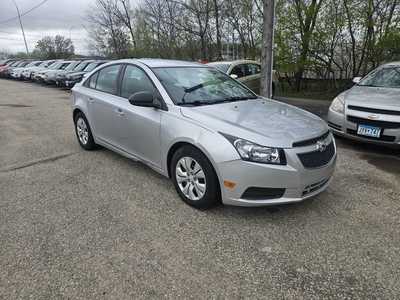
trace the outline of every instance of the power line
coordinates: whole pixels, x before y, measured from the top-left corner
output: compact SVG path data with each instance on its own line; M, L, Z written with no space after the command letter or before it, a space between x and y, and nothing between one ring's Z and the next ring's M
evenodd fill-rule
M26 15L33 11L34 10L38 8L48 1L49 0L43 0L43 1L26 11L20 14L21 17ZM0 21L0 24L2 24L10 22L18 19L19 17L20 16L16 16L2 21Z

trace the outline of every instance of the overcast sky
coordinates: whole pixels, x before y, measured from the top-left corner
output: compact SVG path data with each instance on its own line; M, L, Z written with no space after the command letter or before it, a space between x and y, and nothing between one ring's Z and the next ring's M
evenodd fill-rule
M77 53L83 54L87 54L87 34L84 28L87 24L85 22L85 16L89 8L94 2L94 0L48 0L44 4L26 15L22 17L22 19L27 39L29 50L33 49L37 40L44 36L60 34L71 38L74 44ZM12 0L0 0L0 50L6 50L12 52L25 51L25 48L18 19L7 22L3 22L18 15ZM15 0L19 7L21 13L25 12L42 2L44 0Z

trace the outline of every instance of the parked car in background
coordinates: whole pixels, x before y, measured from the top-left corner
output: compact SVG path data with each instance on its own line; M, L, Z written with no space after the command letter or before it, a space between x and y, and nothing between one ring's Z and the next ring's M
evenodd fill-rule
M66 68L71 62L72 61L62 61L62 60L56 62L47 68L43 70L36 72L35 73L34 78L33 76L34 81L40 82L44 83L46 78L47 78L47 73L50 72L54 72L58 70L62 70Z
M255 61L249 60L238 60L234 61L224 61L214 62L208 63L208 65L214 67L223 72L229 75L233 78L238 80L247 86L254 92L260 95L261 74L261 64ZM272 85L273 95L278 84L278 79L275 69L273 72L273 81Z
M99 144L130 158L141 161L160 173L171 178L179 195L186 203L199 208L207 208L221 201L226 204L245 206L257 206L296 202L317 195L327 188L335 167L336 157L335 141L325 122L315 115L295 107L258 96L249 89L227 75L211 67L197 63L155 59L113 61L97 68L72 89L73 118L78 142L86 150L94 149Z
M17 65L21 62L19 61L11 61L4 64L5 65L0 66L0 77L5 77L6 73L10 67Z
M33 61L29 63L26 66L13 68L10 72L10 77L14 79L23 79L23 78L22 74L25 69L28 69L32 67L35 67L41 64L43 62L41 61Z
M74 71L70 73L66 74L65 78L63 78L60 82L60 86L64 86L70 88L71 88L77 83L81 81L85 74L89 73L97 67L103 64L109 62L105 60L101 60L99 61L94 61L89 64L81 71Z
M65 79L67 75L72 73L79 72L86 68L93 60L85 60L83 61L82 61L78 64L71 70L69 70L65 69L64 72L59 72L56 77L56 85L61 87L64 86L65 82Z
M44 82L47 84L56 84L57 76L57 75L61 74L65 74L64 73L72 70L78 65L81 63L81 60L73 60L69 61L65 61L64 63L65 63L64 67L46 72L46 73L44 77Z
M51 64L55 62L55 60L45 60L47 61L42 61L39 65L30 67L25 67L22 72L21 75L22 79L27 80L32 78L34 74L34 72L44 70L48 68Z
M5 68L0 71L0 76L3 77L10 78L10 75L13 69L16 68L23 67L30 63L32 61L30 60L21 60L9 65L5 66Z
M0 63L0 67L3 66L8 65L6 64L10 64L16 61L18 59L3 59L5 60L1 60Z
M345 137L360 141L400 147L400 62L382 65L363 78L359 77L353 79L355 86L337 96L333 101L330 107L328 115L328 122L329 126L334 133Z

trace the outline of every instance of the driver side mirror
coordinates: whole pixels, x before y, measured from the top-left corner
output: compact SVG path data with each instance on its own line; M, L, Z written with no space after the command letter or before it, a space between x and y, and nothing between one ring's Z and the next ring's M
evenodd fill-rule
M155 98L154 94L147 91L141 91L143 92L138 92L131 95L128 100L132 105L144 107L151 107L159 109L164 109L163 105L160 100L156 97Z
M357 84L360 83L361 79L362 81L362 77L357 77L353 78L353 83Z
M235 74L231 74L230 77L234 79L238 79L238 75Z

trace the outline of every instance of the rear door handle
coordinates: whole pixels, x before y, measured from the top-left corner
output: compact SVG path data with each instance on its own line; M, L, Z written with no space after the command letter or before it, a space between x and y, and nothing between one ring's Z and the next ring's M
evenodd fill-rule
M89 103L92 103L96 101L94 99L89 97L88 99Z

